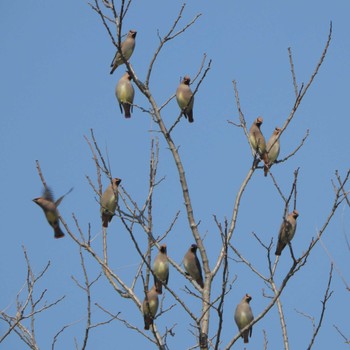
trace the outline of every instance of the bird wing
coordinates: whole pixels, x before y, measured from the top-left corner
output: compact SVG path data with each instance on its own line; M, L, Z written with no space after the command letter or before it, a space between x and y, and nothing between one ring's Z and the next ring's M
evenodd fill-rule
M43 195L42 197L47 200L51 202L54 202L54 198L53 193L51 189L48 187L46 185L43 191Z
M71 191L72 193L73 188L73 186L69 191L60 197L55 203L57 207L58 207L61 202L65 196L69 194Z

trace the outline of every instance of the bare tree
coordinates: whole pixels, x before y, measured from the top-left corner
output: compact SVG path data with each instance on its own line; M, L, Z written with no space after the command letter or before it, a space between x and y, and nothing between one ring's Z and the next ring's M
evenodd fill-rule
M165 101L157 102L150 88L153 70L160 52L168 44L176 45L175 39L194 25L200 16L196 15L191 21L181 26L180 21L186 8L182 6L167 33L163 36L158 33L159 43L149 64L146 76L142 79L129 61L125 58L121 49L125 30L123 22L133 1L96 0L89 4L98 15L111 41L120 55L139 92L146 97L148 105L132 105L153 119L158 137L152 137L150 146L148 193L143 202L137 202L132 195L132 190L119 185L115 192L119 199L114 220L120 220L133 245L139 261L131 282L127 281L108 263L113 252L107 232L108 228L102 227L102 236L92 236L90 228L85 232L77 216L73 213L75 227L69 227L64 218L60 219L71 240L79 247L82 271L82 282L76 277L72 278L86 296L87 321L82 343L75 348L87 349L90 331L115 320L149 341L154 348L169 349L168 338L180 336L175 331L178 323L184 321L176 318L173 308L180 307L187 317L188 328L193 335L193 343L188 345L188 349L231 349L240 338L243 332L262 320L276 306L280 321L284 350L290 349L282 298L290 280L308 263L312 264L312 252L325 233L340 204L348 200L347 186L350 174L350 170L342 176L336 173L334 185L334 198L323 224L311 241L306 243L302 255L296 255L291 242L283 253L291 257L288 269L280 269L279 258L272 254L275 236L266 241L256 232L251 233L258 244L260 253L265 257L265 267L257 265L253 258L245 256L237 247L235 235L241 209L241 202L253 176L261 176L262 163L258 155L253 155L251 163L232 203L231 216L222 221L214 215L213 220L217 228L217 235L221 242L221 248L210 267L208 253L212 247L205 240L205 229L200 229L191 197L185 169L179 150L179 146L174 137L174 132L184 120L182 110L174 122L170 122L163 117L163 110L176 95L171 95ZM100 301L95 304L106 316L106 321L94 323L90 288L104 278L109 282L119 299L126 303L134 304L140 311L141 318L142 303L153 284L153 259L160 246L173 231L181 210L175 213L167 229L160 234L155 232L153 213L154 195L165 178L158 178L159 149L161 141L169 149L177 171L189 229L197 248L203 270L204 288L200 287L181 265L174 260L170 251L168 257L173 274L178 274L192 286L182 289L169 283L163 285L166 292L161 299L159 310L149 331L141 329L136 321L104 307ZM233 266L238 263L246 265L249 274L261 280L268 290L263 292L267 305L255 315L253 321L240 331L226 339L222 335L228 333L224 315L226 311L224 307L227 297L234 289L235 276ZM1 311L1 320L8 324L8 330L0 337L0 343L13 331L31 348L38 349L35 336L34 316L57 304L60 299L41 308L40 304L47 290L35 301L31 295L36 281L44 275L49 265L35 278L25 251L28 273L27 283L28 295L24 302L17 301L16 314L12 316L6 311ZM292 51L288 48L288 54L295 98L279 134L279 139L291 127L291 123L325 59L332 37L332 24L322 53L307 83L299 86L294 67ZM90 135L85 137L96 167L96 179L86 176L98 203L103 192L103 181L106 177L111 184L113 179L107 155L103 153L92 129ZM281 209L282 220L290 210L298 207L298 187L299 169L295 169L293 182L289 191L283 190L274 176L272 167L269 171L269 178L284 205ZM312 349L326 313L326 306L332 295L331 286L333 271L331 266L324 292L319 319L298 311L310 320L313 328L308 349ZM249 130L240 100L238 85L233 79L233 96L237 107L238 117L228 121L228 125L245 134L249 148ZM194 98L211 68L211 62L205 55L192 81ZM301 149L308 136L308 129L304 138L300 140L291 153L276 161L274 166L282 166ZM101 275L90 277L85 263L85 259L91 259L100 267ZM163 325L164 331L159 330L163 314L173 313L174 323ZM55 336L52 345L53 349L58 338L69 325L65 325ZM202 305L198 313L192 306L194 299ZM268 349L268 335L265 331L263 349ZM38 172L45 186L45 180L38 162ZM28 330L23 324L23 320L31 320ZM137 288L141 283L143 293L138 293ZM140 239L140 231L144 234Z
M25 283L17 295L15 305L9 305L5 309L0 311L0 320L9 326L7 329L0 337L0 343L2 342L13 332L31 349L39 349L36 338L36 329L35 324L36 318L40 316L40 314L54 307L62 301L65 297L64 295L52 302L47 302L46 299L48 290L46 289L37 292L39 282L47 272L50 266L50 262L38 273L36 275L32 269L26 249L23 247L24 255L27 267L27 275Z

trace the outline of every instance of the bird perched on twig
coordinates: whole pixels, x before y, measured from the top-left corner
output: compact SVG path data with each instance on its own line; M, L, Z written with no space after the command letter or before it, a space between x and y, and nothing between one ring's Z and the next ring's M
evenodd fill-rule
M268 141L266 147L266 151L268 160L268 164L264 164L264 175L267 176L267 174L272 165L277 159L279 155L280 151L280 140L279 135L281 131L280 127L276 127L272 135Z
M167 256L167 248L165 244L164 244L160 246L159 252L157 256L154 261L153 268L154 276L154 280L157 292L162 295L162 284L166 284L167 285L169 277L169 264Z
M189 85L191 80L189 76L186 75L178 87L176 93L176 99L179 106L181 110L184 115L188 120L191 124L194 120L193 117L193 113L194 97Z
M116 54L115 55L111 64L112 70L111 68L110 74L112 74L116 70L118 66L122 65L124 62L122 56L123 56L126 61L128 61L132 55L135 47L135 40L137 32L134 30L130 30L128 34L126 39L121 44L120 50L117 50Z
M293 210L293 212L289 213L287 217L284 220L282 224L279 232L278 241L275 254L276 255L280 256L282 252L286 245L290 243L294 236L296 230L297 224L296 220L299 215L298 211L297 210Z
M101 205L100 209L102 220L103 227L107 228L108 227L108 223L111 221L113 216L114 216L117 205L118 199L118 187L122 180L118 178L114 178L105 191L101 197L100 204Z
M251 309L250 304L249 304L252 298L249 294L246 294L241 301L237 306L235 311L234 318L239 330L240 331L253 321L254 317ZM251 337L252 333L252 327L249 327L248 329L243 332L241 336L244 340L244 344L249 342L249 337Z
M131 76L127 71L120 79L116 85L115 94L118 100L121 112L122 114L124 108L124 112L125 118L130 118L131 116L131 112L133 108L133 104L134 96L135 93L133 85L131 83Z
M158 309L159 300L158 299L158 294L154 285L151 290L146 293L146 296L143 302L142 309L143 314L144 318L144 328L145 330L149 330L150 325L152 324Z
M193 243L185 255L183 261L184 266L187 273L189 275L194 279L201 288L205 287L204 286L202 274L202 270L197 256L196 253L197 249L197 245Z
M260 116L256 119L255 119L249 131L249 140L251 145L254 152L258 154L261 160L263 160L266 165L268 161L266 150L266 142L264 137L260 129L263 122L263 118Z
M34 202L41 207L45 214L47 220L54 230L54 236L56 239L64 237L64 234L60 228L59 223L59 216L57 208L65 196L71 192L73 189L72 187L67 193L62 196L56 201L54 201L53 193L50 188L46 187L45 186L42 197L35 198L33 201Z

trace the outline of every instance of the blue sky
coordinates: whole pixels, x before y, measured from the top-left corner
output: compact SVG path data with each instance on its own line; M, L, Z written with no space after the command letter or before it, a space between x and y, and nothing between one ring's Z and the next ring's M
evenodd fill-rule
M50 259L51 267L39 285L38 293L47 287L46 301L50 302L66 294L66 299L56 307L37 317L37 338L41 349L50 348L53 336L66 324L75 323L64 332L57 345L57 349L73 349L75 336L81 345L85 323L85 297L70 276L82 277L78 248L69 237L56 241L39 208L31 201L41 193L42 186L34 162L38 159L47 182L53 189L57 198L74 186L74 191L62 201L59 211L76 234L72 212L85 232L90 222L93 235L100 235L101 229L98 204L85 176L96 179L96 171L84 135L89 136L91 127L105 155L108 151L113 176L121 178L124 187L140 205L147 197L150 145L151 136L158 137L157 127L146 114L135 108L131 120L126 120L120 113L114 93L116 83L125 70L122 66L111 76L108 69L115 50L97 14L83 1L38 2L4 2L0 3L1 57L1 116L0 120L1 188L2 198L0 202L2 242L0 258L1 296L0 308L13 310L17 294L25 282L26 269L21 245L25 246L35 272L39 272ZM298 84L306 83L319 59L328 36L330 20L333 24L333 38L325 61L291 124L281 138L281 158L295 149L308 128L311 133L303 148L291 160L272 168L284 194L289 192L293 179L293 171L300 166L298 186L298 229L292 244L296 253L301 254L322 225L331 208L334 193L331 181L337 168L343 176L349 167L348 136L349 123L348 108L350 71L349 6L347 1L330 2L308 1L281 2L277 1L193 1L188 3L180 23L184 25L201 12L201 17L185 34L168 43L160 54L150 82L151 90L159 106L175 92L181 76L197 74L204 52L212 62L212 67L196 96L193 125L183 120L173 133L173 139L180 149L197 221L208 248L209 264L213 266L220 242L213 214L221 220L231 215L236 194L252 162L250 150L242 130L228 124L227 120L238 121L232 81L237 80L242 110L249 126L258 115L264 116L263 133L268 139L275 126L283 124L295 102L287 48L292 48ZM266 254L250 234L255 231L265 243L277 235L283 213L283 204L271 180L256 171L242 199L238 225L232 242L249 259L266 272ZM290 282L282 297L291 348L307 348L312 332L311 322L294 310L301 311L318 319L329 270L329 257L319 244L311 254L308 264ZM179 263L193 240L188 226L174 162L161 136L158 176L166 178L157 188L154 198L154 233L159 236L166 230L179 209L180 217L167 241L169 255ZM145 77L149 63L158 44L157 29L163 36L169 29L183 3L176 1L134 1L124 22L123 33L137 29L136 48L131 62L141 81ZM261 293L267 287L242 265L230 260L230 276L238 275L225 304L224 345L238 332L232 318L235 306L247 291L253 296L252 309L257 316L269 302ZM350 296L336 271L332 283L333 293L315 349L345 349L346 345L334 328L334 323L350 337L347 314ZM114 219L109 230L112 268L130 283L140 261L120 221ZM349 255L344 235L349 234L349 207L342 204L322 240L347 280ZM115 321L107 326L93 330L88 349L110 349L121 343L126 349L149 344L144 338ZM133 324L143 327L142 316L133 304L115 295L108 283L101 279L93 289L93 300L114 313L120 312ZM188 319L178 306L157 321L161 332L176 322L175 337L169 339L169 348L185 349L193 345ZM254 329L249 348L263 347L263 329L267 332L270 349L283 347L277 311L275 307ZM201 304L180 292L188 282L172 270L169 283L199 310ZM178 107L174 99L163 111L162 116L168 126L178 117ZM14 335L6 338L3 349L19 348L20 340ZM278 277L290 267L289 253L281 256ZM99 273L97 264L87 257L88 270L93 278ZM135 104L148 108L145 98L136 90ZM94 323L106 318L94 307ZM175 303L169 294L165 294L165 307ZM145 243L145 235L141 229L137 229L141 245ZM143 291L140 282L135 290L141 300ZM0 336L5 331L4 324L0 324ZM243 347L240 340L233 348Z

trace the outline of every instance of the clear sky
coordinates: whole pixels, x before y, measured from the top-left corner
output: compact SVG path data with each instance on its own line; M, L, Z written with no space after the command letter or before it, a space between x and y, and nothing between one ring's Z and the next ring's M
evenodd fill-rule
M38 286L37 295L47 287L45 298L49 303L64 295L65 299L55 307L37 317L37 340L41 349L50 349L54 335L65 325L72 324L59 338L56 349L74 349L74 337L81 345L86 319L86 297L70 277L82 278L78 246L68 237L55 241L41 210L31 200L41 194L42 186L34 161L38 159L47 182L53 189L57 198L74 186L74 191L64 199L60 207L61 214L77 235L72 213L76 215L85 233L90 222L92 234L101 240L99 206L85 176L90 176L96 183L96 170L84 135L89 136L92 128L104 154L108 153L113 176L121 178L123 186L141 206L147 195L150 145L151 136L160 137L160 155L158 178L166 178L157 188L154 199L154 235L161 235L166 231L178 210L181 216L166 241L169 255L179 264L192 241L174 162L163 140L147 114L136 108L130 120L126 120L120 113L114 93L116 83L125 70L122 66L111 76L108 68L116 50L98 16L85 1L38 1L0 2L0 72L1 80L0 157L1 161L0 202L2 241L0 259L0 309L15 313L16 295L25 283L26 271L22 245L27 249L34 272L38 273L50 260L51 266ZM303 148L291 160L272 168L284 194L288 193L292 184L294 170L300 166L297 205L300 215L293 247L298 256L305 250L329 214L334 196L331 180L337 168L342 177L349 167L348 112L350 71L349 1L203 1L193 0L188 3L180 23L184 25L201 12L201 17L186 33L167 44L159 56L150 84L151 90L159 106L175 92L181 76L197 74L204 52L212 62L212 67L196 96L193 125L182 119L173 134L185 167L196 219L207 246L210 266L214 264L220 240L212 214L222 221L231 215L236 194L252 162L251 151L242 131L226 121L238 121L232 81L237 81L243 112L249 126L258 115L264 116L263 132L268 139L275 126L281 126L291 111L295 100L287 48L292 48L298 85L308 81L319 59L328 36L330 20L333 24L333 38L325 61L290 126L281 139L281 158L296 149L308 128L311 133ZM283 213L283 203L269 177L265 179L261 172L255 172L242 200L237 228L232 242L244 256L263 271L267 271L265 252L251 235L254 231L267 245L272 237L276 240ZM312 333L311 321L296 311L318 318L331 262L322 246L318 245L311 254L307 264L290 282L282 297L291 349L307 349ZM324 323L314 349L348 349L333 326L337 325L349 338L349 294L340 277L340 271L349 282L348 264L350 255L344 235L349 235L349 207L342 203L322 241L337 264L331 288L334 292L327 307ZM131 29L138 30L136 48L131 62L139 78L143 80L158 43L157 30L162 36L168 31L182 5L179 1L151 1L134 1L124 22L123 33ZM254 296L251 304L254 314L259 314L269 302L262 294L267 287L244 266L230 260L230 277L238 277L225 303L225 324L223 332L223 346L238 332L233 319L235 306L246 292ZM111 267L130 283L140 261L127 233L115 218L109 228ZM91 332L88 349L118 349L152 348L142 336L115 321ZM117 296L103 277L92 290L93 301L142 328L142 316L133 303ZM161 332L176 323L175 337L168 339L169 349L184 349L194 345L188 318L177 306L156 321ZM265 329L270 349L282 349L283 345L277 309L273 308L269 314L254 327L253 335L247 349L262 348ZM180 291L189 283L175 271L171 271L169 284L199 311L199 302ZM180 112L173 99L161 114L167 125L171 125ZM4 349L25 348L14 333L0 347ZM287 271L292 259L287 252L281 258L277 279ZM100 271L96 263L87 256L88 271L93 279ZM101 322L108 317L93 307L93 322ZM136 90L135 103L149 109L145 98ZM175 301L165 292L164 306L169 307ZM137 228L141 246L145 247L145 233ZM142 300L142 283L137 284L136 292ZM6 331L5 324L0 322L0 336ZM233 348L242 348L242 341L238 341Z

